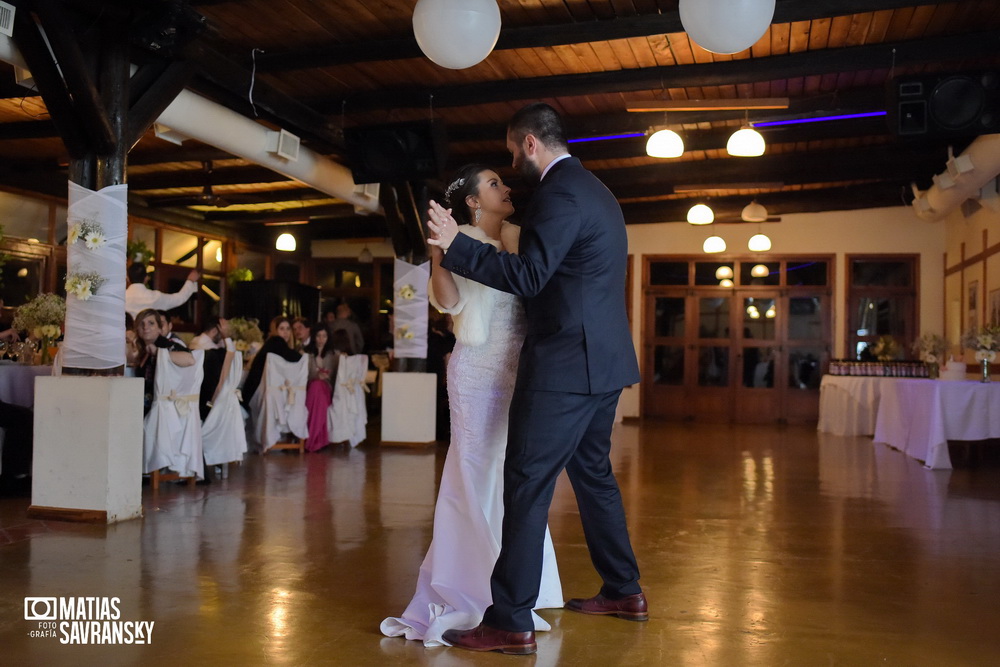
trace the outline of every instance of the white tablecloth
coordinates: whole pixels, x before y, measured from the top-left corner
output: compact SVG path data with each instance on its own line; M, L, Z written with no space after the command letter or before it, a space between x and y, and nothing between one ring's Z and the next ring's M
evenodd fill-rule
M843 436L865 435L870 436L875 433L876 419L882 387L889 383L899 382L902 378L866 376L842 376L824 375L821 381L819 415L817 431Z
M885 443L923 462L928 469L952 469L947 445L948 440L974 441L1000 437L1000 382L983 383L976 381L938 381L915 379L899 379L894 383L882 386L874 437L875 442Z
M0 401L31 408L34 404L34 377L51 375L53 366L35 366L23 365L6 360L0 362Z

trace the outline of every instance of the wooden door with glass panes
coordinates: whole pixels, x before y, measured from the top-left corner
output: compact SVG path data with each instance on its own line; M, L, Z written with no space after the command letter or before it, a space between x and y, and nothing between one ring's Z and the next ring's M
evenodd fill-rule
M704 262L703 258L648 257L644 269L644 315L641 363L643 374L643 415L743 423L801 422L817 419L819 383L831 348L830 305L830 259L771 258L763 262L753 258Z

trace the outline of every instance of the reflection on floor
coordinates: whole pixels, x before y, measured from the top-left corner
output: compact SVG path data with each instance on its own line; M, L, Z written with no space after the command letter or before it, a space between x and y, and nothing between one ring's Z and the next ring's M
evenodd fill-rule
M109 527L25 520L26 499L0 499L0 663L14 665L467 665L490 664L575 665L1000 665L1000 468L992 458L971 469L929 471L900 453L865 438L827 436L805 427L739 427L648 422L616 426L615 461L653 618L646 624L548 610L554 631L538 635L538 655L528 658L470 653L381 637L377 626L384 616L401 612L409 597L430 532L435 486L446 448L383 448L370 443L300 457L292 452L251 459L227 480L193 488L168 484L155 496L145 487L145 518ZM57 638L28 636L39 624L24 620L25 597L115 596L123 620L155 622L149 645L63 646ZM592 595L600 586L590 565L570 489L562 479L550 516L566 597Z

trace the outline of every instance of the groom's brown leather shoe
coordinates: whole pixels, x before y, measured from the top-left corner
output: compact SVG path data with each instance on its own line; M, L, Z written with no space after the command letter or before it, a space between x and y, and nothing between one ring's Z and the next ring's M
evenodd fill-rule
M648 605L643 593L639 593L619 599L609 599L600 594L594 597L587 599L574 598L569 600L565 605L566 609L582 613L596 615L614 615L623 619L635 621L648 621Z
M497 651L507 654L514 654L519 655L536 653L537 647L533 631L521 632L510 632L492 628L484 624L468 630L449 629L443 633L444 640L453 646L475 651Z

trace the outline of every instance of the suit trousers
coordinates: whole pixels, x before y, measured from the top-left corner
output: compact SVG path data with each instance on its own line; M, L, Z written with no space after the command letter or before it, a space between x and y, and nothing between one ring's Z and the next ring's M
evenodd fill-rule
M638 568L630 543L620 491L609 458L615 411L621 390L595 395L529 390L518 387L514 393L510 410L508 442L504 470L504 511L501 550L491 578L493 604L485 611L484 624L506 631L522 632L534 629L531 613L538 595L542 568L544 535L548 520L548 512L558 476L565 467L575 493L591 559L603 582L601 592L608 598L618 598L641 592Z

